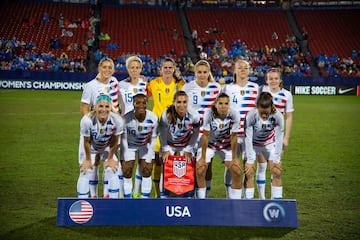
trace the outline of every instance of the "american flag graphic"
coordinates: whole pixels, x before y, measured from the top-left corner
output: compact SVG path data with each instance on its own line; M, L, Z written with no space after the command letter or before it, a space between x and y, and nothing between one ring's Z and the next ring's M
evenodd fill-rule
M76 223L82 224L88 222L91 218L93 215L93 209L92 205L88 202L84 200L80 200L75 202L71 205L71 206L69 210L69 215L72 220Z

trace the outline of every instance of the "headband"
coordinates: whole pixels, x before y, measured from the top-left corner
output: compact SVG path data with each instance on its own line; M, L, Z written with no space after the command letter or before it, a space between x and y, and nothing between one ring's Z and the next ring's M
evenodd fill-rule
M111 98L107 95L99 95L96 100L96 104L97 104L101 101L106 101L110 103L112 103L112 102Z

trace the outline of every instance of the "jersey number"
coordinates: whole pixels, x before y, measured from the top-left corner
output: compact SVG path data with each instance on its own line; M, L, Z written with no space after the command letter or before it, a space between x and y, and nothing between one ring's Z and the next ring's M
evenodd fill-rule
M236 104L238 103L238 101L236 97L237 96L234 96L232 102Z
M197 104L198 102L198 96L197 95L193 95L193 104Z
M125 96L125 101L129 103L132 103L133 99L133 97L131 93L126 93Z

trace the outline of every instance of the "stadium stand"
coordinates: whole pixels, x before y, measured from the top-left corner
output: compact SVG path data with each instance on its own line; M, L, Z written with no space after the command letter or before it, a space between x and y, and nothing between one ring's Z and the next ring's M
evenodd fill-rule
M308 33L309 46L314 56L318 56L320 54L326 54L329 56L336 53L340 58L349 57L353 50L358 50L360 35L359 26L357 23L359 16L359 10L326 10L296 10L294 13L298 22L301 27L305 27Z
M235 41L239 39L247 44L251 48L261 48L266 46L278 48L285 41L286 35L292 35L291 29L287 23L284 13L280 10L242 10L221 10L221 11L212 9L208 10L198 9L188 9L187 12L190 24L193 28L197 30L200 39L204 38L208 39L213 38L220 40L225 40L226 46L230 46ZM273 39L272 36L275 31L278 35L278 39ZM216 33L208 33L210 28L216 29Z
M177 39L173 39L173 33L174 29L180 33L181 33L181 27L178 19L176 10L171 11L166 8L151 8L125 7L103 6L102 11L101 32L109 34L110 38L110 41L100 41L100 50L113 58L117 58L124 53L131 53L145 55L149 55L155 58L160 56L169 55L170 50L173 48L178 55L187 52L184 41L183 36L180 34ZM118 49L107 49L107 44L110 43L117 43L119 47ZM148 45L143 44L144 39L147 39Z
M358 75L360 52L359 32L356 22L360 12L354 3L348 8L343 8L343 2L355 2L349 1L283 1L290 4L282 9L276 1L246 1L241 1L241 5L236 1L193 1L193 8L189 1L164 1L162 6L157 6L155 1L123 0L122 3L131 5L119 5L112 1L100 1L101 16L100 27L95 36L97 40L93 52L104 54L116 60L120 57L122 62L130 54L137 54L147 58L151 69L156 69L155 65L163 55L171 55L182 65L192 65L182 55L201 58L201 51L195 52L198 46L204 46L209 61L215 65L213 72L217 75L231 74L226 66L231 66L232 59L221 57L223 50L232 57L247 57L257 69L255 73L259 76L269 67L281 67L287 76L311 76L313 69L318 67L323 75ZM0 6L2 10L0 14L1 22L4 27L0 28L2 69L13 69L8 66L24 57L30 52L44 55L48 54L51 58L60 58L65 55L70 59L86 59L95 67L97 58L92 58L93 54L87 54L88 28L65 28L71 32L72 37L61 37L63 28L58 26L60 13L71 22L79 19L88 20L93 13L90 1L83 4L71 4L61 1L52 3L41 1L17 1L1 1ZM16 47L15 53L8 54L5 43L10 42L15 38L21 44L33 43L35 48ZM298 30L306 31L307 37L296 35L296 29L290 24L289 15L295 16ZM60 49L50 48L50 42L56 35L60 40ZM198 34L197 42L192 43L190 33L196 29ZM342 5L338 9L320 8L328 4ZM241 45L243 52L234 51L233 46ZM73 47L75 42L81 50L69 50L68 47ZM49 16L49 23L42 20L46 12ZM190 68L181 66L187 73ZM319 56L326 61L321 60L319 65ZM17 14L12 14L16 8ZM305 38L307 45L303 46ZM124 65L120 67L124 72ZM53 71L59 69L47 69ZM331 57L332 61L326 60ZM344 71L344 60L346 66ZM93 72L94 68L88 70Z
M58 24L58 19L61 14L71 22L76 21L80 19L85 21L89 19L90 9L89 5L50 3L38 2L2 1L0 4L2 10L0 13L1 22L3 27L0 30L0 38L13 39L14 37L19 41L23 41L28 43L32 42L37 46L33 50L39 53L45 53L52 52L56 57L60 57L63 52L67 54L69 58L86 57L86 50L67 50L68 45L72 43L76 43L81 45L86 44L88 30L80 27L70 29L74 36L70 37L61 37L63 28L60 28ZM60 49L50 49L50 40L57 36L60 40ZM48 22L43 21L44 13L47 13L50 21ZM34 23L30 24L32 18Z

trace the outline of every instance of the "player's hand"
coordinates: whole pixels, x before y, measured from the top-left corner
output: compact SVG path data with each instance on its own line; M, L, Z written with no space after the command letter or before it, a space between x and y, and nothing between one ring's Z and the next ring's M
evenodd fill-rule
M104 163L104 169L107 169L105 168L110 167L113 171L115 173L117 172L119 164L117 160L116 162L114 159L107 159Z
M284 150L288 147L289 143L289 139L288 138L284 138L283 141L283 148L282 149Z
M80 166L80 170L83 174L87 174L86 173L88 169L92 169L93 167L91 160L87 159L85 160L84 160L82 164Z
M170 156L170 151L167 151L163 152L161 157L162 157L163 162L166 162L167 161L169 156Z
M188 152L184 152L185 160L186 158L187 163L191 163L193 158L192 153Z

